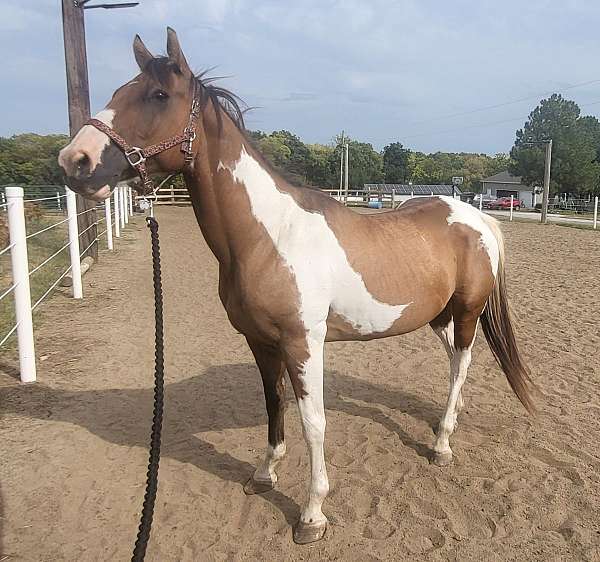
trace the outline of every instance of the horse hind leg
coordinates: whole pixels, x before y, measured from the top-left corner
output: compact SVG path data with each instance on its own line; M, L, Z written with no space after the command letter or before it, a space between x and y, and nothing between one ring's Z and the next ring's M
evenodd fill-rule
M450 362L452 365L452 360L455 353L454 340L454 322L451 313L445 311L430 324L434 332L439 338L443 344ZM464 403L461 389L458 395L456 406L456 415L462 410ZM450 365L449 374L449 388L451 390L455 380L456 374ZM456 418L454 430L456 429L457 421Z
M244 486L244 492L249 495L263 493L274 488L278 478L276 472L277 466L285 454L286 450L284 435L285 392L284 380L285 366L280 352L277 348L271 347L248 340L249 345L253 353L262 378L268 416L268 445L264 459Z
M450 361L449 392L445 410L440 421L433 449L433 462L440 466L452 463L452 451L449 444L449 438L456 429L458 414L462 406L462 397L461 393L471 361L471 351L475 338L479 314L462 312L454 317L447 313L431 325L444 344Z

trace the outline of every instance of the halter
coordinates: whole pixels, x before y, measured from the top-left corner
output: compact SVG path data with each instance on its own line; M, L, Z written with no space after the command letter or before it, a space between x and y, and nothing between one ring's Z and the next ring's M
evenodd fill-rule
M85 124L90 125L107 135L124 154L131 167L135 169L143 183L143 195L153 192L153 182L149 175L145 164L147 159L181 144L181 151L184 155L184 161L186 166L190 165L194 158L192 147L196 136L196 123L200 110L200 100L195 91L190 110L188 123L183 132L168 139L145 148L141 148L131 145L113 129L98 119L93 118L88 120Z

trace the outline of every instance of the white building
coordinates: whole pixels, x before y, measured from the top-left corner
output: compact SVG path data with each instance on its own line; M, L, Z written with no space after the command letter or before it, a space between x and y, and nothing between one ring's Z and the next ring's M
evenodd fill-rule
M523 206L531 208L535 206L536 200L536 189L526 185L522 184L522 178L520 177L511 175L508 171L503 171L499 173L482 180L482 193L492 196L493 198L508 197L512 195L517 199L523 201Z

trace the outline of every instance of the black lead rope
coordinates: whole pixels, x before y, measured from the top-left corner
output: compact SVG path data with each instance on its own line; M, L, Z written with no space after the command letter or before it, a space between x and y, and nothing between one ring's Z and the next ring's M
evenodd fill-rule
M160 253L157 221L152 217L146 217L147 224L151 232L154 294L155 302L155 378L153 418L146 487L140 524L131 562L143 562L150 534L158 483L158 473L160 456L161 434L163 410L164 372L163 327L163 305L160 262Z

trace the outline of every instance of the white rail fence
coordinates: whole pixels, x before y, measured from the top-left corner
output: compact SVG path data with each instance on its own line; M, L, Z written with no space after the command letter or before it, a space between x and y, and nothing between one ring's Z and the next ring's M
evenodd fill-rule
M335 189L324 189L323 192L328 193L329 196L343 203L348 206L353 206L368 207L376 209L381 209L387 207L393 209L398 208L403 202L416 197L423 197L434 196L433 190L430 194L398 193L393 189L385 192L372 190L358 189L350 189L346 195L343 190ZM580 208L585 210L588 215L592 213L592 228L597 230L598 222L599 196L594 196L596 197L578 201L584 201L585 206L581 205ZM509 211L509 220L513 221L515 209L518 210L513 194L510 197L510 205L506 208L501 209ZM479 198L476 204L480 211L486 211L487 208L483 206L483 198ZM564 210L568 207L562 207ZM554 207L553 210L559 209Z
M348 206L354 206L376 208L390 208L395 209L402 203L412 198L434 196L434 191L426 193L410 193L399 192L394 189L385 191L364 189L349 189L347 195L344 190L334 189L323 189L322 191L326 193L331 197L343 203Z
M9 287L0 289L0 302L12 295L14 300L14 312L15 322L5 334L0 333L0 349L16 332L19 357L20 377L22 382L34 382L36 378L36 369L33 313L61 282L68 274L72 280L71 289L73 298L80 299L84 297L82 282L81 259L90 246L105 238L108 250L114 250L113 227L115 238L119 238L133 211L133 197L131 188L125 185L119 185L114 191L113 196L97 206L99 218L83 232L78 231L77 216L95 210L89 209L77 214L75 194L66 187L64 195L57 191L54 196L25 199L23 187L14 186L6 187L0 202L0 218L5 216L8 222L9 242L4 248L0 248L0 258L10 252L11 274L11 283ZM68 228L68 238L65 244L30 270L28 248L33 238L46 234L65 223ZM30 277L60 256L69 248L69 266L48 286L41 289L45 292L33 303L30 282ZM43 204L46 209L52 206L54 210L63 212L66 206L66 218L57 221L34 232L27 234L26 203ZM95 226L99 229L96 237L87 248L81 249L79 243L80 237L85 231Z
M171 185L161 187L153 194L145 196L135 196L134 198L137 204L141 205L144 200L148 201L151 206L158 205L175 205L190 204L191 202L187 188L179 188L174 186L174 184L169 184Z

